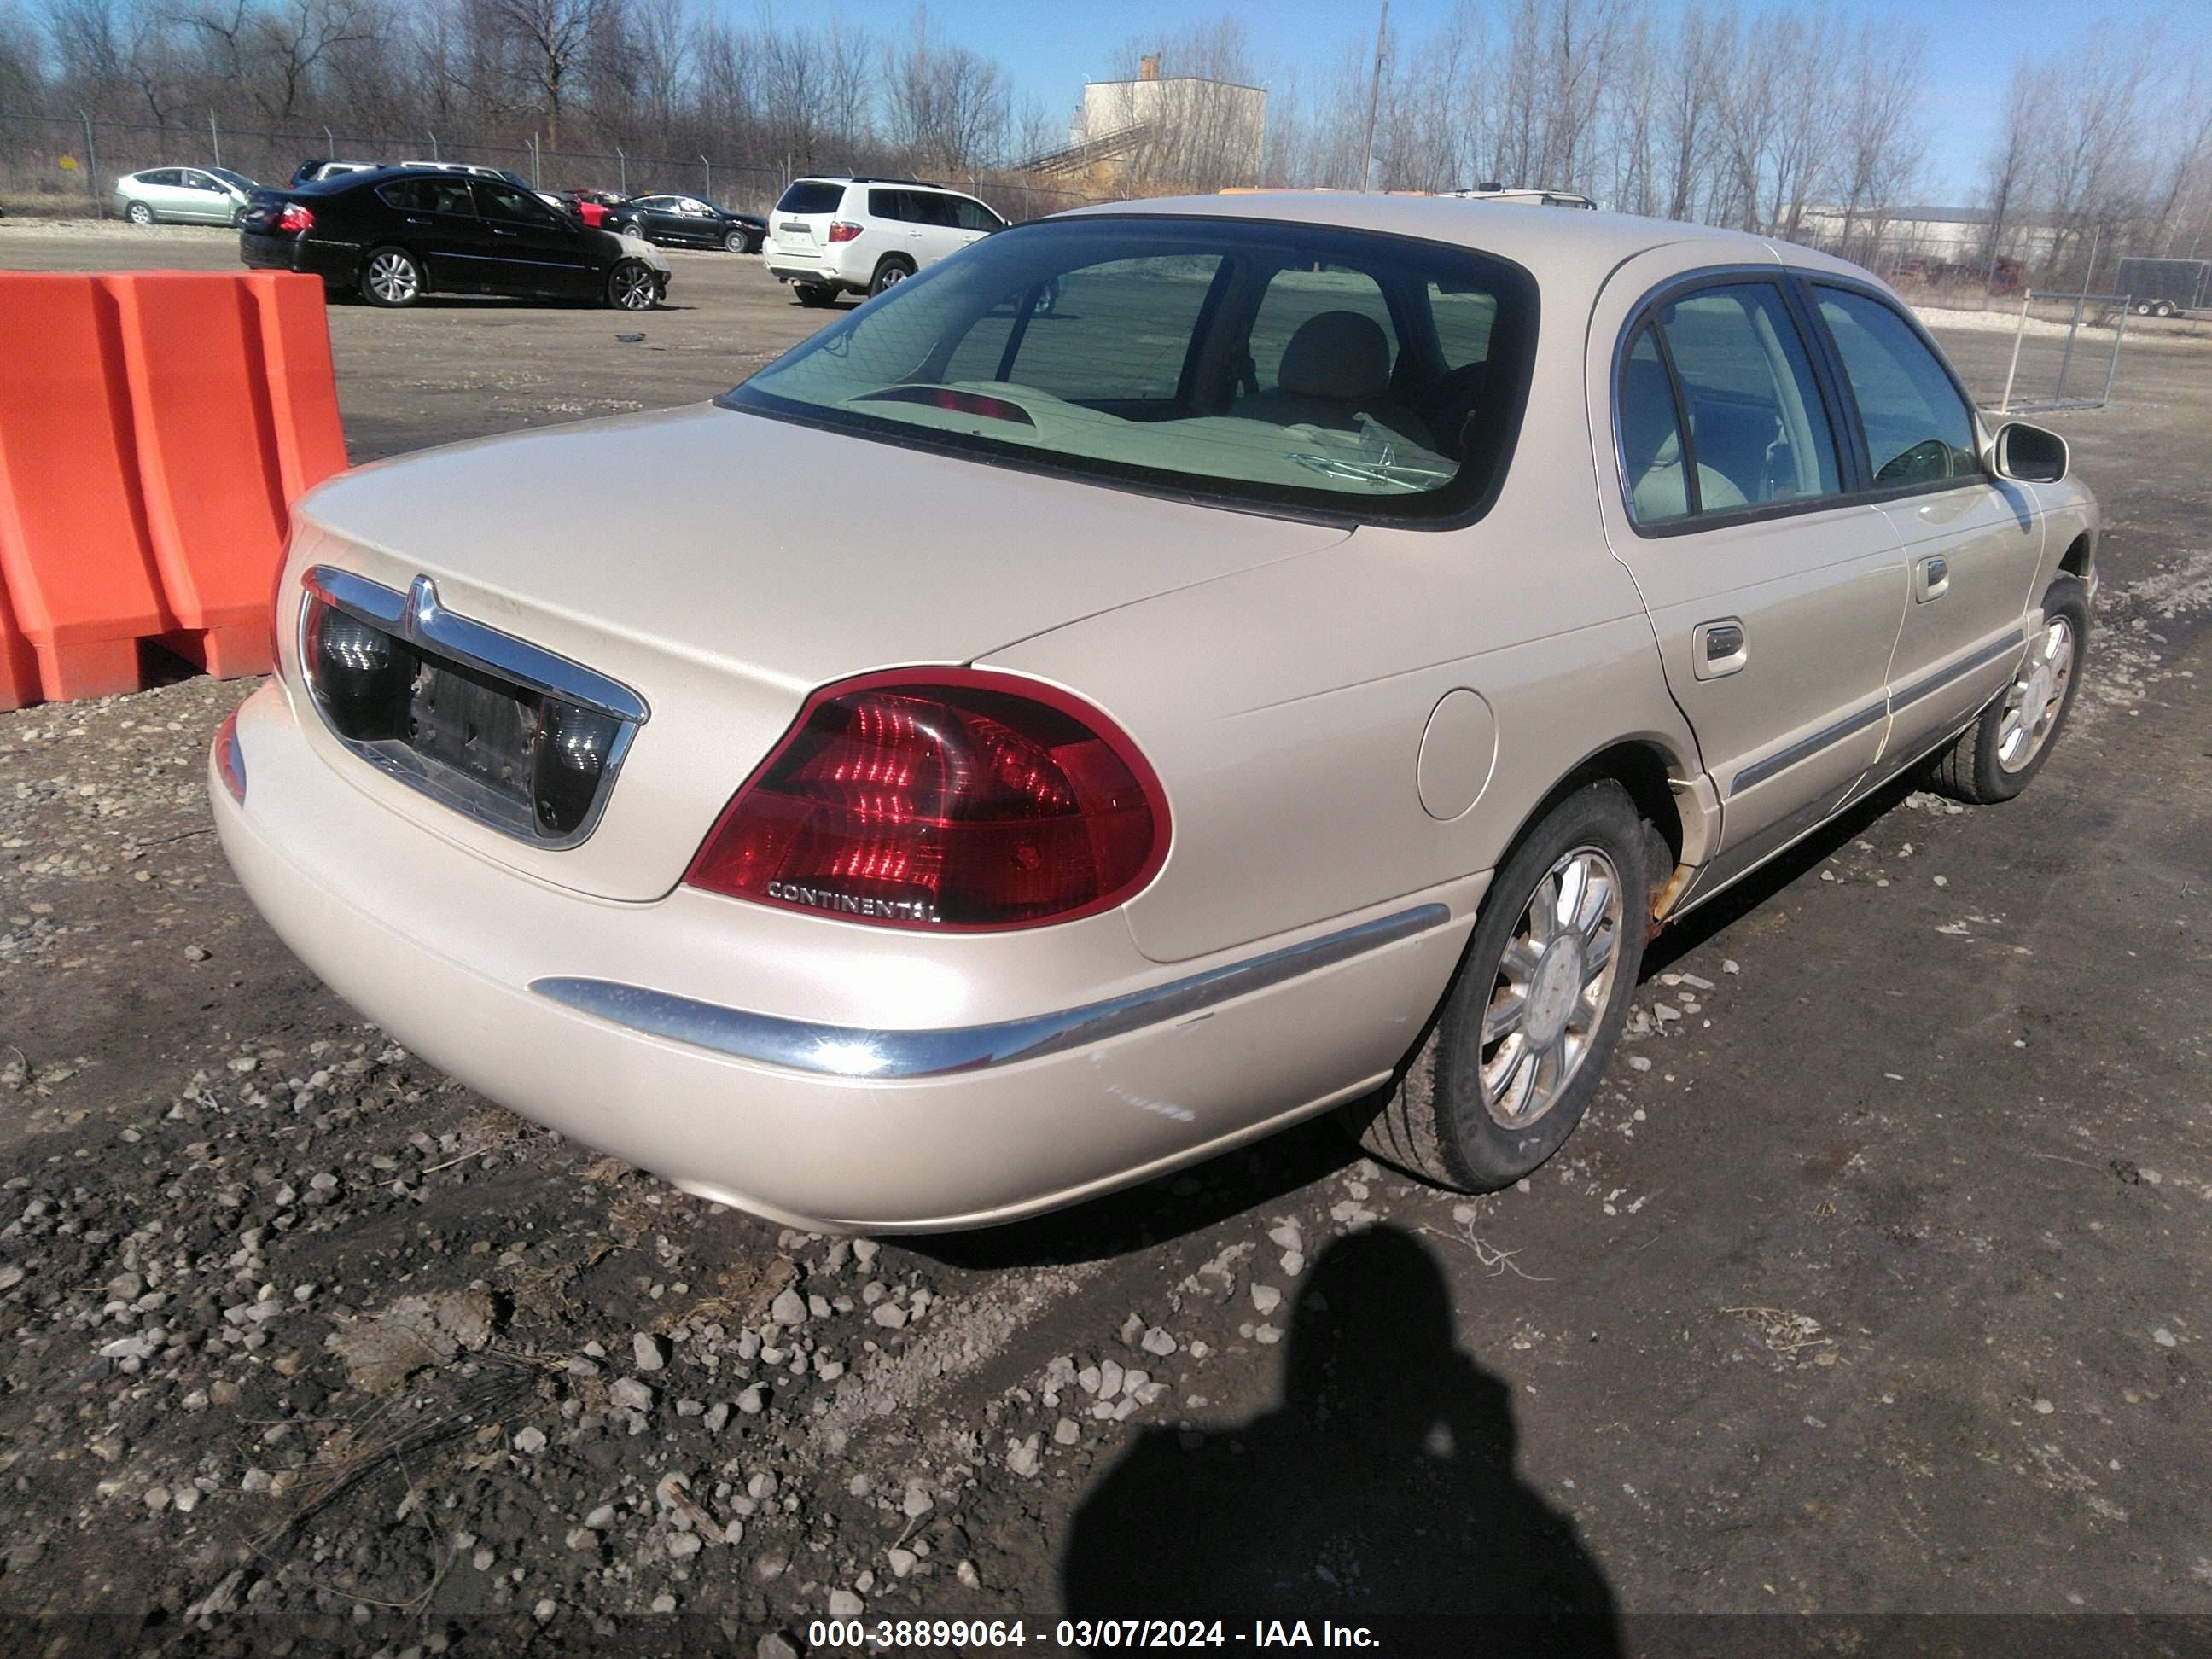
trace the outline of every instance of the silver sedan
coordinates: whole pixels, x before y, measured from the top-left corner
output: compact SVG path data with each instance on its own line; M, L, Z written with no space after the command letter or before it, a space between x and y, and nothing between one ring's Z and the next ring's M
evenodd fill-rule
M1907 770L1976 803L2017 796L2050 757L2081 681L2100 520L2057 434L1984 417L1909 309L1869 272L1807 250L1673 223L1450 200L1281 193L1143 203L1062 216L993 234L848 313L713 404L503 437L363 469L306 498L277 598L283 669L216 739L215 818L244 887L300 957L395 1038L499 1101L722 1202L806 1224L883 1231L980 1225L1082 1200L1332 1110L1381 1158L1450 1188L1497 1188L1552 1157L1591 1103L1627 1015L1647 938Z
M112 210L135 225L146 226L164 222L187 222L234 226L257 181L239 173L219 167L170 167L149 169L118 177L110 202Z

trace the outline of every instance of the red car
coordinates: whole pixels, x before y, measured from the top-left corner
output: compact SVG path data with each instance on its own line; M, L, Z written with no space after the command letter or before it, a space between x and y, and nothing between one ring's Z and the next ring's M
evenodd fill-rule
M619 193L594 190L565 191L572 210L587 227L597 228L601 227L609 210L625 203L629 198Z

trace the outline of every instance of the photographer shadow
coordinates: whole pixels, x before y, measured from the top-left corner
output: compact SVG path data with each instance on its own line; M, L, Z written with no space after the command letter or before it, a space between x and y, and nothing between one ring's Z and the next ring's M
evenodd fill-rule
M1510 1388L1455 1347L1449 1288L1431 1252L1406 1231L1382 1226L1334 1242L1320 1255L1298 1292L1288 1326L1283 1404L1239 1428L1193 1439L1173 1429L1148 1431L1092 1491L1076 1513L1062 1565L1063 1604L1072 1617L1449 1619L1456 1634L1500 1651L1613 1655L1621 1651L1614 1596L1571 1522L1517 1478Z

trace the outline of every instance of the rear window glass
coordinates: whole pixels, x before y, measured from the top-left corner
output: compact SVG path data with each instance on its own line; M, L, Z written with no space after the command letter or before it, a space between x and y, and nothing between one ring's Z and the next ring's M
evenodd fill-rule
M1537 316L1534 283L1516 265L1471 250L1339 228L1227 220L1099 217L1036 223L988 238L837 321L725 397L725 404L1008 464L1242 502L1379 520L1456 519L1480 505L1504 472L1524 398ZM1468 397L1469 362L1483 363L1481 398Z
M840 184L819 181L797 181L789 185L777 204L776 211L794 214L813 214L837 211L842 203L846 187Z

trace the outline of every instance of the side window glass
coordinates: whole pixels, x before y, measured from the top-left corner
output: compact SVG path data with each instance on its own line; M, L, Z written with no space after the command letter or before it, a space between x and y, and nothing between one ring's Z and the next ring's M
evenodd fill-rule
M1836 494L1840 485L1836 443L1802 341L1778 289L1761 282L1718 287L1668 303L1658 316L1687 415L1692 511L1705 514Z
M870 190L867 194L868 213L871 217L885 220L900 221L907 217L903 210L903 192L886 190Z
M479 180L475 186L480 211L488 219L501 222L539 225L544 222L544 216L531 199L507 187L487 184Z
M1617 426L1622 465L1635 518L1641 524L1655 524L1681 519L1690 512L1678 410L1671 377L1660 354L1654 328L1649 323L1640 325L1624 362L1618 396Z
M1907 323L1886 304L1862 294L1823 286L1816 288L1820 309L1844 366L1865 432L1871 470L1877 488L1980 476L1972 415L1944 369Z
M1000 228L1003 222L995 213L980 203L968 198L957 197L950 198L955 219L959 228L968 231L988 232Z

